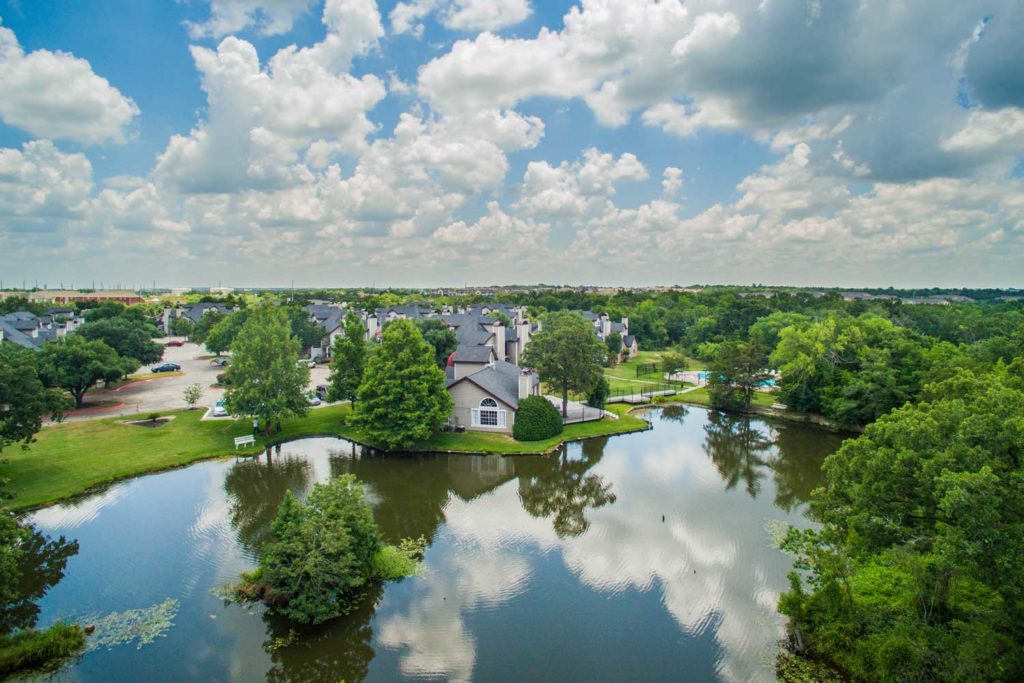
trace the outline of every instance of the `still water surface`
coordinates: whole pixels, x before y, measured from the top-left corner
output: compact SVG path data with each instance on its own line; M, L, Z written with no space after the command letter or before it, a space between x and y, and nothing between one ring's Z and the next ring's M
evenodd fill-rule
M213 461L121 483L75 503L41 509L29 518L42 532L77 540L80 551L68 561L64 578L41 600L40 624L155 606L171 597L179 603L173 626L149 645L128 644L94 650L56 678L68 681L388 681L411 679L504 681L775 680L770 662L783 625L774 608L792 562L772 545L767 527L776 519L804 526L808 493L821 482L821 461L839 446L840 437L814 428L674 406L649 413L653 431L571 444L550 457L444 456L374 457L340 439L304 439L257 458ZM251 568L286 489L303 496L315 482L350 472L366 484L378 523L389 542L422 534L431 541L420 575L373 590L359 612L328 626L296 633L288 646L289 625L265 616L261 609L223 603L215 591Z

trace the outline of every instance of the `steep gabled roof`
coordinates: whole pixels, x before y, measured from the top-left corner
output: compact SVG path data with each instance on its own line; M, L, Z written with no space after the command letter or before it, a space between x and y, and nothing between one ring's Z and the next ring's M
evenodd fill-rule
M520 368L514 364L503 361L497 361L492 365L457 380L447 380L445 384L447 388L464 381L472 382L496 399L517 410L519 402L518 392Z
M470 363L487 363L496 359L496 354L493 348L487 345L459 345L454 353L453 361L457 363L459 362Z

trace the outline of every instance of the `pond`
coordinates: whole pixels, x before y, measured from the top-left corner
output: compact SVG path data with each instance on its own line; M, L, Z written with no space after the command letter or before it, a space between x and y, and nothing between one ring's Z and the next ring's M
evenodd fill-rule
M771 544L770 526L780 520L805 527L808 493L822 481L820 462L840 444L839 436L811 427L675 406L649 412L653 431L570 444L549 457L448 456L380 457L339 439L303 439L255 458L218 460L130 480L74 502L39 510L28 517L41 532L78 541L78 552L68 560L63 576L39 603L41 626L63 617L108 624L110 613L150 608L152 641L110 638L56 677L60 680L303 681L484 680L488 681L773 680L772 658L784 624L774 609L792 562ZM251 568L286 489L303 496L315 482L350 472L366 484L378 523L389 541L424 535L430 543L419 575L372 590L358 612L323 627L297 630L256 608L224 603L217 590Z

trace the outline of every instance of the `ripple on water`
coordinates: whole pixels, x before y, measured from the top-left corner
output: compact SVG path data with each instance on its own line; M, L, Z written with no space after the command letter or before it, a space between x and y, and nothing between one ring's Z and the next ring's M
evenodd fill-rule
M96 519L104 509L116 505L124 496L129 484L117 484L100 493L91 495L71 502L54 505L31 513L27 518L30 523L56 532L71 530L86 524Z

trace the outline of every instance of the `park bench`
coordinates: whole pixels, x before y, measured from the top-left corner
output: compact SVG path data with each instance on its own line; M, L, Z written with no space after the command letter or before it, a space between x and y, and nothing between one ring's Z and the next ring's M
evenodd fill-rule
M234 438L234 443L236 450L240 446L255 445L255 437L252 435L247 435Z

